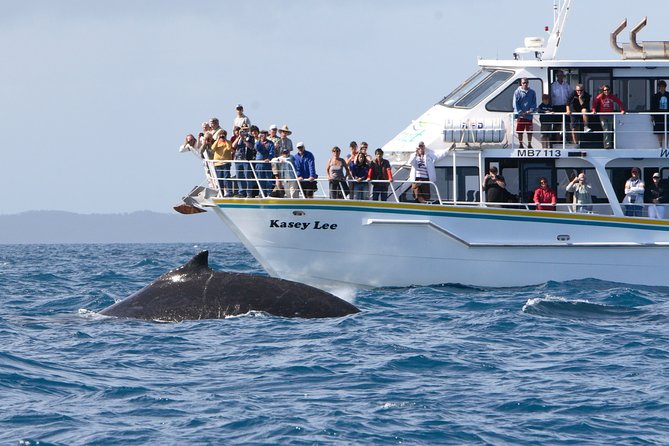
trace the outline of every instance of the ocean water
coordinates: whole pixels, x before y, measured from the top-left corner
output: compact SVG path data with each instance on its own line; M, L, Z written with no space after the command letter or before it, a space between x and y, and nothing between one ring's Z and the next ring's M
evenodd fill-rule
M338 319L286 319L257 313L221 320L160 323L99 317L95 312L129 295L206 247L212 268L264 274L257 263L240 244L83 245L0 245L0 444L42 445L247 444L358 444L629 445L669 444L669 288L642 287L588 280L520 288L488 289L446 284L428 287L354 290L349 294L362 313Z

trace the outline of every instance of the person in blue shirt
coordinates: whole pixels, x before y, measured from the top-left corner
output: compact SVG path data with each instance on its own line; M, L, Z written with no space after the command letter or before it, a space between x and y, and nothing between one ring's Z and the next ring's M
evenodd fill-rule
M260 184L263 190L264 196L268 196L272 190L272 176L270 162L275 156L275 148L273 142L268 137L268 130L262 130L259 134L259 138L255 145L256 155L256 163L254 163L254 168Z
M529 87L529 80L523 77L520 81L520 85L515 91L513 99L514 117L516 120L516 130L519 141L519 147L523 149L523 132L527 133L528 144L528 148L532 148L532 114L537 108L536 92Z
M302 141L297 144L297 152L294 156L294 165L297 177L305 198L313 198L317 185L316 178L318 178L315 168L315 160L313 154L305 149L305 145Z

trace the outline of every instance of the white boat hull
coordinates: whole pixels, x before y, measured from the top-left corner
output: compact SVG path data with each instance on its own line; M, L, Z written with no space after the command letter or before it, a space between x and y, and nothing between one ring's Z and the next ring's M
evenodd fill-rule
M268 272L272 276L323 286L346 284L369 287L425 285L449 283L491 287L523 286L545 282L592 278L623 283L667 286L666 259L669 254L669 222L663 220L496 208L334 200L214 199L215 210Z

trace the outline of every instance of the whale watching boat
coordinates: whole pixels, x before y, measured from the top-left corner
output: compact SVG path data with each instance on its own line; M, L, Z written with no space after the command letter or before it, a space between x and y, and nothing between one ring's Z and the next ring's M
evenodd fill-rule
M619 34L628 26L625 19L609 36L615 56L605 60L563 60L556 57L572 1L554 2L553 26L544 37L527 37L509 60L479 60L476 72L382 147L393 171L386 200L359 199L343 191L340 198L330 198L328 179L319 178L316 196L307 199L291 165L283 184L295 183L296 197L270 195L257 163L249 162L250 178L246 180L259 190L256 198L225 197L213 161L203 160L206 181L191 191L175 209L185 214L209 209L218 215L271 276L322 286L352 285L362 287L406 286L451 283L491 287L521 286L546 282L593 278L606 281L663 286L669 285L665 264L669 256L669 211L662 219L662 206L647 196L657 172L663 185L669 177L668 112L652 112L651 103L663 80L669 80L669 42L637 40L646 19L630 30L628 43L618 43ZM609 85L624 105L624 112L585 114L578 110L551 113L552 126L542 130L540 113L533 113L532 147L520 144L513 104L520 80L526 78L539 103L560 74L573 90L580 85L595 98L602 85ZM436 159L434 178L426 182L430 187L430 200L419 203L413 196L410 160L420 141ZM483 183L492 168L505 178L507 200L487 202ZM539 211L532 197L542 177L556 193L556 204ZM624 192L632 168L637 168L646 190L632 205ZM584 173L589 187L590 200L576 204L566 187ZM609 117L609 125L601 126L602 117ZM541 133L550 133L542 145ZM247 161L229 161L236 166Z

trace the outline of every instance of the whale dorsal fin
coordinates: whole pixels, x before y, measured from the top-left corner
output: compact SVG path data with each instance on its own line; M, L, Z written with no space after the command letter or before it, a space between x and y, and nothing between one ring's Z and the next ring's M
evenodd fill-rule
M204 250L199 253L192 258L188 263L179 268L180 272L189 271L198 271L204 269L209 269L208 260L208 250Z

